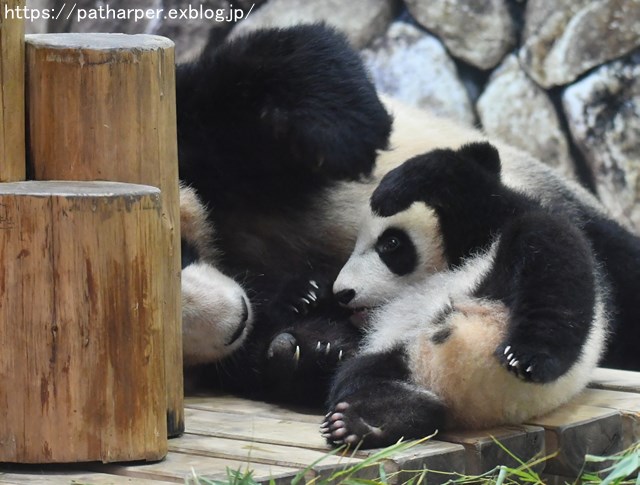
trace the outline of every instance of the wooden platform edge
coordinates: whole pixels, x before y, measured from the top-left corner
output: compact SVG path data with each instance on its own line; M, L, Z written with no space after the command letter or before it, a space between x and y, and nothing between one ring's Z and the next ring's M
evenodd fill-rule
M304 469L304 481L328 477L345 467L360 464L379 450L369 450L346 456L328 455L331 450L320 437L318 429L322 411L289 409L268 403L250 401L232 396L203 396L186 398L187 431L183 436L169 441L170 452L165 460L156 463L76 464L63 467L0 465L0 484L67 484L72 481L95 484L145 484L182 483L195 472L200 476L215 480L226 480L228 470L252 471L254 479L259 482L274 480L277 485L288 483ZM427 476L430 483L442 483L459 473L473 474L504 462L492 437L509 446L517 446L525 450L522 454L547 454L559 449L558 457L544 464L544 473L553 476L573 476L583 459L583 452L612 453L640 440L640 373L598 368L592 385L570 403L544 417L533 420L527 425L474 432L440 434L436 438L383 460L383 468L392 483L404 483L413 473L425 468L446 473L430 472ZM378 466L358 471L357 478L375 478L379 472ZM578 444L567 448L567 443ZM510 437L514 444L504 440Z

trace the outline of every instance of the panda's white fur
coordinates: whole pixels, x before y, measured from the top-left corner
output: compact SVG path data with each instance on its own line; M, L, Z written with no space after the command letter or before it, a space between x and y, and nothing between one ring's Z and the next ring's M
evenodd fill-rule
M183 359L185 366L215 362L231 354L243 344L251 328L252 318L252 309L244 289L233 279L225 275L216 268L218 255L214 237L214 229L208 221L206 210L194 190L182 185L180 191L181 236L183 240L192 245L198 255L198 259L184 267L181 274L182 281Z
M603 352L607 336L608 320L604 308L605 289L601 286L597 295L593 321L581 356L567 373L551 383L542 384L522 381L498 362L494 352L504 340L509 311L501 302L472 297L473 292L492 266L497 240L488 251L471 257L456 269L420 272L421 280L402 281L400 276L392 274L378 258L363 258L355 253L345 271L351 274L350 280L359 282L357 294L374 295L368 303L375 307L365 322L357 320L367 328L361 347L362 355L385 352L401 346L407 350L413 383L434 393L447 405L447 428L479 429L504 424L518 424L551 411L574 396L586 386ZM367 237L359 238L356 247L368 250L374 247L366 241L373 241L389 226L417 229L424 226L425 209L416 210L422 204L415 204L407 211L385 219L371 215L365 224ZM433 338L445 326L450 335L444 343L434 343ZM380 285L389 289L382 300L376 300L375 288ZM446 323L439 320L446 309L448 314ZM358 301L353 306L364 306Z

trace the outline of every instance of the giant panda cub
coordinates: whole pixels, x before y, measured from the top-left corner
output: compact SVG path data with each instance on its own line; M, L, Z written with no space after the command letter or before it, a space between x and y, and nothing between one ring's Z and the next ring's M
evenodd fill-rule
M418 438L446 428L481 428L495 425L519 423L552 410L583 389L602 354L608 332L608 288L589 241L580 228L563 215L544 208L540 201L502 183L499 152L487 142L465 145L457 150L441 149L413 158L385 176L371 197L369 213L360 232L354 252L333 285L338 299L356 312L356 320L367 329L359 355L344 364L336 374L329 397L330 411L321 429L328 441L374 447L389 445L401 438Z

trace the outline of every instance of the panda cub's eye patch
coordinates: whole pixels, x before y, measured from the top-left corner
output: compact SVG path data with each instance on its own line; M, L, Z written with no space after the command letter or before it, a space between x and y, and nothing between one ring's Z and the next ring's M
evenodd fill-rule
M389 269L394 273L400 276L408 274L415 270L418 258L416 248L408 234L402 229L392 227L385 230L378 238L375 245L375 249L380 258Z

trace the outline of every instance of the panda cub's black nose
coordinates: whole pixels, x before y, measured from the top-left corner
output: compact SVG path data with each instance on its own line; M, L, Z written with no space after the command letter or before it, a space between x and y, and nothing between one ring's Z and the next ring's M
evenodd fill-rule
M355 290L351 289L347 289L339 291L335 295L335 296L338 302L342 305L347 305L354 298L356 293Z

